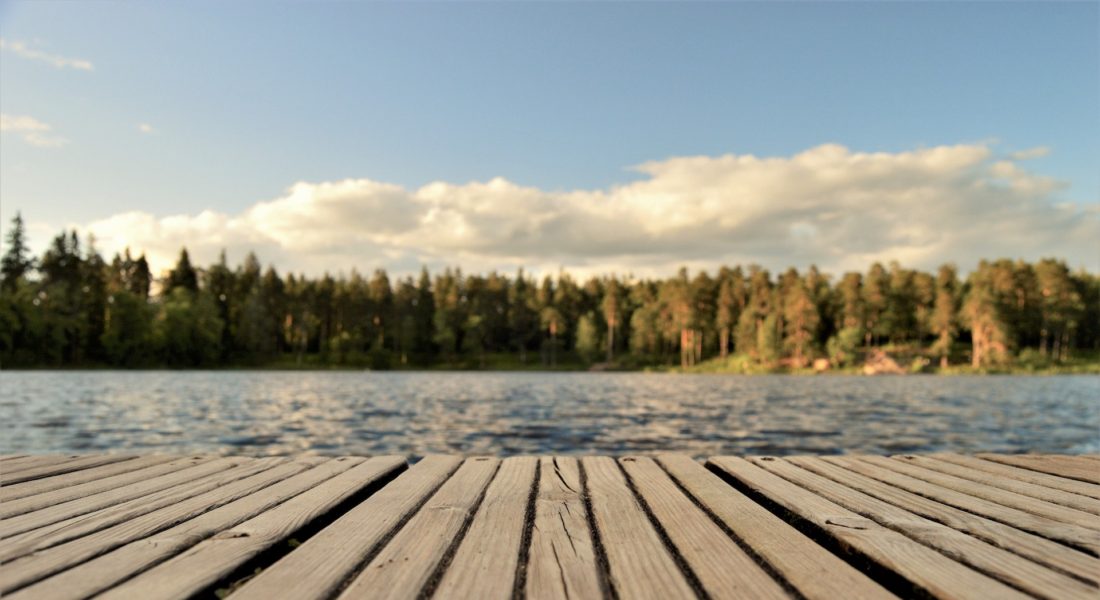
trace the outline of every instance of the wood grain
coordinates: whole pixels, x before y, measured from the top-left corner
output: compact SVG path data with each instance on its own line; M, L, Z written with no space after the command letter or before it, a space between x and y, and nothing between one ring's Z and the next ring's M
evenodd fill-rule
M352 496L405 468L405 458L396 456L373 457L357 465L355 459L340 459L342 463L352 468L273 508L230 528L222 529L175 557L102 594L99 599L115 598L122 599L140 597L147 600L158 599L187 598L214 585L256 556L290 537Z
M766 461L750 459L756 465L795 484L892 530L897 531L989 576L1035 596L1050 600L1095 598L1100 589L1055 571L933 520L928 519L802 468L796 464L782 459Z
M652 459L643 457L624 457L619 461L640 496L698 579L706 592L713 597L741 597L781 599L789 597L782 587L681 491L669 477Z
M149 536L137 539L20 591L13 598L52 600L90 597L169 559L195 545L337 476L364 460L360 458L330 459L311 457L297 459L287 466L300 466L306 469L246 494L232 501ZM150 588L140 591L137 596L147 598L154 596L159 590Z
M14 590L31 584L132 541L151 535L211 510L292 475L304 469L306 465L296 462L280 461L264 471L217 488L208 492L165 507L119 524L15 560L6 564L0 574L0 593L7 594Z
M0 525L0 539L10 538L14 535L32 530L129 501L228 469L240 463L240 459L218 459L206 462L202 459L187 459L190 465L183 465L182 469L139 481L127 486L94 493L86 497L79 497L34 511L5 519Z
M133 455L95 455L91 456L76 456L70 459L54 462L48 459L42 459L45 463L9 471L4 468L0 474L0 486L5 486L17 483L50 477L112 463L131 460L137 457Z
M895 598L893 594L758 504L727 484L694 460L682 455L660 455L658 461L676 481L716 518L805 598L812 600L835 600L848 597L874 599Z
M232 595L233 600L266 600L279 597L293 598L297 600L330 598L356 570L410 515L431 494L454 473L462 461L454 456L428 456L380 490L243 586Z
M1100 518L1086 512L1010 491L941 472L915 464L915 461L903 458L895 459L868 455L864 460L883 467L947 488L1054 520L1085 528L1100 530Z
M0 480L4 473L11 474L29 468L61 463L65 461L101 455L73 454L54 454L44 454L26 455L12 458L11 460L0 463Z
M233 461L237 466L145 496L138 498L7 538L0 545L0 562L4 562L54 546L136 518L140 516L171 505L265 470L284 459L242 459Z
M905 536L758 467L745 459L733 457L718 457L709 462L747 487L814 526L819 533L834 538L841 548L903 578L917 589L939 598L1028 598L1021 593Z
M507 599L512 597L529 504L539 459L532 457L513 457L504 459L490 485L469 529L466 533L435 592L435 598L451 598Z
M191 458L202 458L201 456L191 457L175 457L167 455L153 455L78 471L54 477L29 481L0 488L0 506L18 499L68 488L74 488L83 484L109 480L119 475L145 469L155 465Z
M363 598L414 599L419 597L439 564L458 537L468 518L474 514L483 493L499 467L500 461L493 458L480 457L467 459L458 470L377 554L339 597L343 599Z
M596 598L602 595L595 549L589 527L583 496L578 459L566 457L541 457L540 462L540 477L526 571L526 596L530 600L581 598Z
M1008 455L981 453L976 455L983 459L1024 468L1093 484L1100 484L1100 466L1090 459L1065 456L1035 455Z
M586 475L587 492L599 538L607 558L610 584L619 596L625 598L651 598L656 599L695 598L695 592L648 518L627 483L616 462L609 457L584 457L581 462Z
M1100 556L1100 540L1095 531L1052 520L943 487L879 466L854 456L823 457L823 459L869 477L936 501L1037 535L1082 549L1094 556Z
M945 474L1036 499L1100 516L1100 500L1093 499L1047 487L1007 478L996 477L984 471L963 467L956 464L930 457L912 455L893 456L892 458Z
M810 600L920 596L943 598L1100 598L1100 485L1085 480L1100 464L1094 456L1028 455L935 455L711 458L707 469L687 456L487 459L429 456L402 473L403 458L241 458L54 454L0 456L0 470L11 484L0 489L0 594L17 600L97 597L159 599L196 597L226 587L233 600L278 598L557 598L803 598ZM309 538L294 548L286 543L301 534Z
M145 463L146 468L68 486L48 492L36 494L0 503L0 519L6 519L29 512L47 509L52 513L67 503L74 500L85 506L95 506L94 502L87 501L103 492L114 491L115 497L126 497L122 492L148 485L149 481L164 475L171 476L177 472L210 460L205 457L179 459L168 462L157 460L149 464L144 457L119 464ZM96 508L88 509L84 508L84 512L90 512ZM61 520L68 517L62 517L55 520ZM37 483L32 481L27 484Z
M1070 574L1095 586L1100 585L1100 560L1056 542L930 499L844 468L819 457L789 457L788 460L813 472L910 511L948 526L1062 572Z
M1083 496L1094 499L1100 499L1100 486L1058 476L1013 466L970 456L943 453L929 455L931 458L986 472L994 476L996 480L1007 478L1026 482Z

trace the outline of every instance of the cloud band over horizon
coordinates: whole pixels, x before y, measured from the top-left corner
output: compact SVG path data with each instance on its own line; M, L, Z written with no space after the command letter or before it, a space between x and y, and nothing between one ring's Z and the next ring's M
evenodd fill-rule
M948 261L969 270L980 258L1064 258L1074 267L1096 268L1100 258L1100 206L1063 201L1064 184L1026 169L1022 162L1044 155L1045 148L999 156L988 144L960 144L893 153L856 153L840 145L825 144L785 158L742 155L675 157L636 166L640 180L597 190L550 191L518 185L503 178L461 184L435 182L416 189L368 179L295 183L281 197L257 203L237 215L211 210L189 215L159 216L142 211L121 213L75 227L96 234L100 251L109 255L126 247L148 254L155 272L171 266L183 245L197 264L210 264L224 247L234 263L251 250L283 272L332 273L385 267L396 274L453 264L474 271L527 269L537 273L552 273L563 267L578 274L615 272L666 276L681 266L712 269L721 264L760 264L773 270L814 264L826 271L864 270L871 262L897 260L907 266L929 269ZM54 224L35 223L39 235Z

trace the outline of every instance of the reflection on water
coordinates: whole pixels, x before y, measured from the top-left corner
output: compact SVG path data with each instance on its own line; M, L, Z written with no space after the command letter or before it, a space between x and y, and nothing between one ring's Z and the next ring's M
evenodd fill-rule
M1090 452L1100 451L1100 377L884 377L700 376L636 374L261 372L6 372L0 373L0 414L5 426L0 452L139 451L191 452L202 451L258 455L312 452L327 454L408 454L447 453L486 454L685 452L698 456L721 453L775 454L861 452L993 451Z

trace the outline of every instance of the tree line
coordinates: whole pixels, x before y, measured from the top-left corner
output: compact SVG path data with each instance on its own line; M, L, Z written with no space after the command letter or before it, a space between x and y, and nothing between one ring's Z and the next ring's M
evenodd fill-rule
M41 257L30 256L21 217L15 216L0 267L0 363L7 367L205 367L283 364L346 365L385 368L445 366L483 368L502 355L518 366L575 367L599 363L622 368L662 365L689 367L711 359L747 361L764 366L799 368L824 357L834 366L853 365L871 349L909 348L941 365L964 363L981 368L1009 364L1023 354L1052 363L1067 361L1075 351L1100 349L1100 278L1083 270L1072 272L1061 259L983 261L963 279L952 264L932 273L875 263L865 273L849 272L834 278L811 267L803 272L791 268L775 276L759 266L722 267L715 273L681 271L665 280L607 276L578 281L565 272L537 279L525 274L466 274L457 268L393 279L381 268L366 277L353 269L347 276L282 275L250 253L240 265L230 266L223 251L219 261L206 267L193 266L186 248L166 276L155 278L144 255L134 258L128 250L106 262L90 237L83 244L75 231L58 234Z

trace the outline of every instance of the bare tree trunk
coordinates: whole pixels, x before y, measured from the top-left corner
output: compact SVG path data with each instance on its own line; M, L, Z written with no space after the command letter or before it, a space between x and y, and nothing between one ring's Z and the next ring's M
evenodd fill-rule
M607 362L611 363L613 359L614 337L615 331L615 327L614 323L609 323L609 331L607 349Z
M720 357L725 360L728 356L729 334L729 327L723 327L720 331Z
M985 338L986 332L982 330L981 324L980 326L974 328L974 332L972 332L971 336L974 343L974 353L970 358L970 366L976 369L981 367L982 355L985 352L986 342Z

